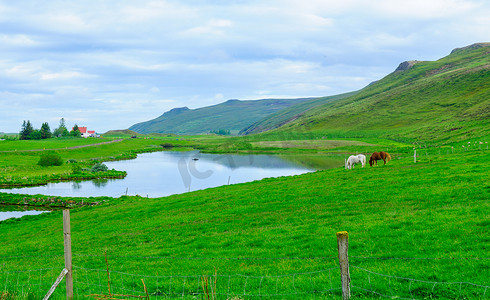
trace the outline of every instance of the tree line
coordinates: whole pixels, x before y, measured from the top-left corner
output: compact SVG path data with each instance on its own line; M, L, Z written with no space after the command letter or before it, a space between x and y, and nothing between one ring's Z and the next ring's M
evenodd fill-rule
M62 118L58 127L51 132L51 130L48 123L46 122L42 124L40 129L35 129L29 120L23 122L19 136L19 140L37 140L50 138L55 137L65 137L69 136L76 137L81 137L81 132L76 124L70 132L66 127L64 118Z

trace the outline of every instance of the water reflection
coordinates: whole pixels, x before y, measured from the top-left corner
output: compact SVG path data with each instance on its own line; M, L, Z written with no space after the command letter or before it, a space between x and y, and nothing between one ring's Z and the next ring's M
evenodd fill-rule
M81 181L73 181L72 183L72 187L74 190L79 189L81 189L82 185L81 186Z
M196 151L190 152L169 152L140 153L137 159L111 162L105 163L109 168L128 172L125 179L109 179L86 181L51 183L44 186L13 189L4 189L0 192L6 192L30 194L41 194L57 196L71 196L88 197L103 196L118 197L122 195L137 195L151 197L159 197L229 184L248 182L269 177L290 176L327 168L335 161L326 157L312 156L310 160L307 156L284 156L260 155L204 154ZM343 165L343 158L336 158L336 167Z
M92 183L93 183L95 187L102 188L106 186L107 186L107 185L109 181L109 179L95 179L97 180L93 180Z
M327 156L323 155L296 155L282 156L280 157L295 164L301 165L307 168L310 168L318 170L322 170L336 168L343 165L344 160L346 155L340 154L338 155L331 155Z

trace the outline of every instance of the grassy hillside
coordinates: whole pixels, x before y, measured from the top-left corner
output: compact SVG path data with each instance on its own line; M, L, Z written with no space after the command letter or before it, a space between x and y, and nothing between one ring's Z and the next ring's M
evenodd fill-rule
M130 130L126 129L124 130L111 130L103 134L103 137L127 137L136 136L137 134L137 132Z
M353 298L378 299L382 295L394 298L482 299L487 288L490 269L488 254L489 175L485 167L490 158L487 149L455 153L423 155L415 165L409 153L397 155L387 166L357 168L348 171L340 168L296 176L272 179L211 189L156 199L124 197L100 206L71 210L71 222L75 277L75 290L79 299L92 294L108 293L107 266L110 270L112 293L145 295L141 280L145 280L149 294L167 299L206 299L201 284L205 274L215 285L220 299L250 299L254 294L266 299L340 299L336 238L335 233L341 230L349 231ZM2 267L0 271L0 282L10 294L39 299L50 286L63 267L63 240L61 211L50 214L0 222ZM63 286L57 290L57 299L63 297Z
M309 98L303 98L299 99L271 99L242 101L238 100L232 100L216 105L195 109L181 108L177 108L165 113L159 117L155 119L133 125L129 129L143 134L152 133L170 133L184 135L206 134L212 131L227 130L233 133L237 133L244 128L249 126L253 123L271 114L298 103L309 100Z
M315 132L319 134L330 134L355 137L361 136L366 137L375 136L416 143L445 143L474 138L488 138L490 133L490 43L485 43L454 50L449 56L433 62L410 62L414 65L409 69L394 72L352 96L314 108L293 122L281 127L282 132Z
M246 128L242 129L238 134L245 135L259 133L277 128L298 118L307 111L313 108L324 104L342 99L352 95L357 92L350 92L352 93L347 93L333 96L323 97L313 99L299 103L288 108L283 109L277 112L270 115Z

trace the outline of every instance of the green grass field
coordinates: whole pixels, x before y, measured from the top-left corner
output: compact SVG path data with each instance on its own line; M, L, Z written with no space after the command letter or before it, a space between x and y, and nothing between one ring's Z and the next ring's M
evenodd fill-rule
M154 199L127 197L109 200L98 206L73 209L71 215L75 293L79 299L95 294L108 294L107 265L110 271L112 294L144 295L143 279L151 298L181 299L225 299L341 299L340 280L335 232L346 230L349 234L352 294L355 299L403 298L412 299L484 299L489 297L490 263L488 257L490 198L488 165L490 152L476 147L472 150L441 148L419 149L419 161L413 164L413 154L401 146L386 166L349 169L338 168L296 176L264 180ZM61 210L52 213L1 222L0 227L3 242L0 246L0 285L4 299L40 299L63 268L63 239ZM56 292L54 299L64 298L62 285Z
M122 140L110 138L91 139L73 138L69 139L57 138L45 140L33 141L17 140L0 142L0 186L44 184L48 182L56 180L60 177L71 176L73 164L66 163L69 160L74 160L82 167L89 167L97 161L107 161L136 158L137 153L156 151L161 151L163 143L168 143L184 149L190 145L190 142L176 138L165 137L153 138L148 137L135 139L123 138ZM42 153L48 150L53 150L60 154L65 163L62 166L43 167L37 164ZM81 174L83 179L85 175Z

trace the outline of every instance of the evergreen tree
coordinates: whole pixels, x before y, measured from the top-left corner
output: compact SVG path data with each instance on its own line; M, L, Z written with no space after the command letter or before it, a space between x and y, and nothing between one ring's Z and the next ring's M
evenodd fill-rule
M31 140L38 140L42 139L42 134L40 130L39 129L35 129L28 135L28 139Z
M25 140L27 136L25 135L26 125L26 121L24 120L20 131L19 134L19 139L21 140Z
M51 138L52 136L50 128L48 123L46 122L44 123L43 123L40 130L41 134L41 138L44 139Z
M53 131L53 135L56 137L67 136L69 135L69 133L65 125L65 121L63 117L60 121L60 124L58 128L57 128Z
M20 134L19 139L24 140L30 139L30 137L29 137L34 130L34 129L32 126L32 125L29 120L27 122L24 120Z

